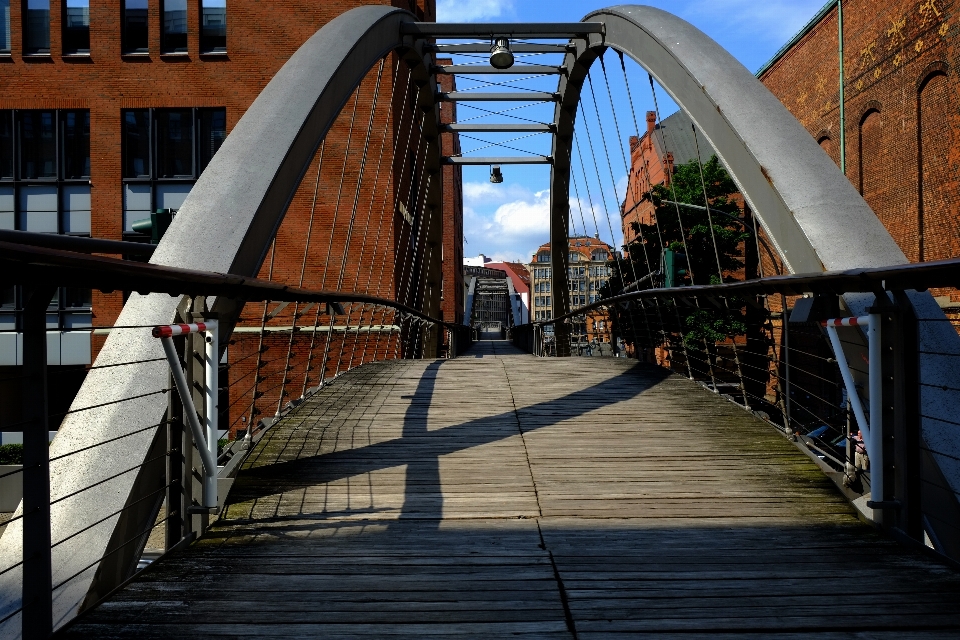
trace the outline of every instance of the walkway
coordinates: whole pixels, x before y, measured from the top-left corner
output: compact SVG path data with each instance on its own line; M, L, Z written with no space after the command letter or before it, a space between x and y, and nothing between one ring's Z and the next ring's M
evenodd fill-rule
M775 629L792 638L905 638L953 638L960 632L960 574L902 549L861 524L829 482L803 454L764 423L687 380L632 361L594 358L540 359L518 353L504 342L483 342L457 360L378 363L348 373L271 430L251 456L232 491L226 516L199 542L159 563L71 629L71 637L127 638L216 637L428 638L629 638L766 637Z

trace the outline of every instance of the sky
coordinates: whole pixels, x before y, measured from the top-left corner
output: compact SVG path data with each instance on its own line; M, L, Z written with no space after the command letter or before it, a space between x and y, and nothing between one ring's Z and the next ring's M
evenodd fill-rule
M591 71L593 94L584 88L582 111L578 116L571 199L572 234L598 235L605 241L619 246L622 241L618 211L626 183L627 140L640 129L645 130L645 111L654 109L654 95L662 119L678 109L659 85L652 93L646 72L629 58L622 69L619 57L609 51L605 58L606 78L596 64ZM503 184L489 183L489 167L463 167L465 257L484 254L495 259L528 262L538 246L548 241L549 166L503 166ZM685 19L722 45L749 70L754 73L817 13L827 0L647 0L646 4L669 11ZM618 3L605 0L437 0L438 22L578 22L591 11ZM465 155L490 156L503 155L550 154L550 135L538 135L516 140L520 135L461 134L461 147ZM458 103L458 121L492 122L552 122L552 104L473 103L481 109ZM556 91L556 77L521 77L510 86L525 90ZM503 81L499 78L458 76L458 90L497 91L502 89L472 79ZM517 64L560 64L559 56L517 56ZM486 64L485 56L455 56L456 64ZM496 115L487 112L512 109ZM503 145L483 148L492 143Z

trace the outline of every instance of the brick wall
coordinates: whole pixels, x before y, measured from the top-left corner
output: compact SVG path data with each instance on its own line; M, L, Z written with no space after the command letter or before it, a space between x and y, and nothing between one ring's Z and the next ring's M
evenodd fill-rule
M160 2L149 2L149 55L121 55L119 4L95 1L90 6L90 57L61 56L61 15L56 2L51 13L51 56L22 56L21 2L11 2L12 53L0 61L0 109L81 108L91 111L91 172L92 236L113 239L122 238L121 109L155 107L226 107L228 132L287 59L322 26L348 9L365 4L386 4L411 10L422 20L435 21L435 0L341 0L320 2L303 0L232 0L228 3L226 55L199 54L199 2L188 3L188 52L180 55L160 55ZM422 222L415 213L413 226L400 213L394 194L409 202L422 201L423 172L416 176L413 167L422 166L427 144L415 134L414 118L423 117L415 102L422 89L408 79L407 68L394 56L372 69L327 136L290 207L261 270L260 277L311 288L356 290L417 305L429 285L409 266L411 254L423 254L427 235L415 231ZM310 359L309 387L353 362L396 353L397 333L355 330L394 323L393 315L355 305L331 320L325 311L319 315L320 326L348 327L326 342L327 331L275 332L260 342L257 332L238 332L230 348L231 407L230 424L238 429L258 394L255 412L272 415L282 388L291 399L300 396L304 372ZM240 321L242 328L314 326L317 307L248 304ZM462 214L458 171L444 173L444 203L444 261L458 267L461 261ZM111 325L122 307L123 295L94 293L94 324ZM454 319L463 302L458 268L445 277L444 313ZM283 384L283 370L296 384ZM96 336L95 353L104 339Z
M960 102L957 95L957 60L960 31L956 3L949 0L847 0L843 1L844 38L846 163L848 179L857 187L911 262L960 256L957 189L960 170ZM761 80L799 120L838 164L840 159L839 72L837 13L835 8L761 75ZM959 301L954 291L936 292Z

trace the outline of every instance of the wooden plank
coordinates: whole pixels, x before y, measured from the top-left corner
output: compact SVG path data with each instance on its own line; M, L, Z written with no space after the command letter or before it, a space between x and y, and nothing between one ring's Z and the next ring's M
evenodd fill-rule
M457 360L373 363L346 373L269 431L244 464L224 515L201 540L150 570L64 635L138 639L179 636L376 638L437 636L571 638L570 623L580 638L742 637L746 633L792 638L840 638L860 631L877 638L899 637L950 637L960 633L960 575L903 549L859 522L848 504L810 460L765 423L685 379L633 361L598 358L536 359L502 342L484 342Z

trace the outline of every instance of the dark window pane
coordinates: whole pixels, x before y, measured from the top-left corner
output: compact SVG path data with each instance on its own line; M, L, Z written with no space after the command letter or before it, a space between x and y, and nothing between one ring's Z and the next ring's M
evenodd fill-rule
M73 288L64 288L64 308L88 308L92 306L92 291L89 289Z
M63 28L63 50L65 54L89 53L90 47L89 29L90 25L89 16L89 0L66 0Z
M50 53L50 5L49 0L27 0L26 7L23 15L24 33L24 54Z
M16 307L16 287L4 287L0 289L0 308L8 309L12 309Z
M150 126L148 110L127 110L122 112L123 124L123 148L124 178L150 177Z
M21 179L52 178L57 178L56 157L57 159L56 142L55 111L22 111L20 121L21 161Z
M201 18L200 51L208 53L213 52L226 52L226 0L201 0Z
M124 53L148 53L148 0L125 0L123 6L123 23L122 44Z
M226 129L226 109L205 109L200 111L200 142L199 157L200 161L199 172L204 170L222 144L227 134Z
M193 123L192 110L187 109L181 110L155 110L157 137L157 178L193 177Z
M10 10L10 4L9 0L0 0L0 52L10 53L11 48Z
M163 31L162 52L171 53L187 52L187 0L164 0L162 17Z
M12 111L5 111L0 111L0 178L13 178L13 138Z
M61 112L64 125L64 138L63 142L64 154L64 164L63 179L70 179L90 177L90 112L86 110Z

